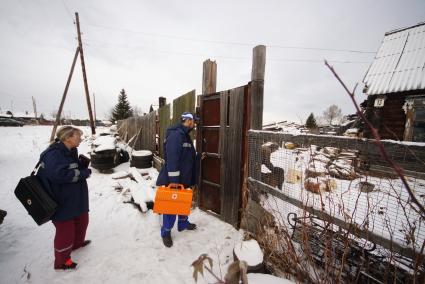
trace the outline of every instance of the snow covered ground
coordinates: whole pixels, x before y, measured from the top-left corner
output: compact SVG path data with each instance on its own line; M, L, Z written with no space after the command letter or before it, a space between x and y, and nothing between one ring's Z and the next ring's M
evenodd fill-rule
M232 252L235 243L241 240L242 234L229 225L197 209L192 212L190 220L198 225L198 230L181 232L173 229L174 247L165 248L160 237L160 217L150 210L146 213L142 213L130 204L124 203L124 197L112 187L115 183L110 174L101 174L95 170L89 179L90 213L90 222L86 238L93 240L92 244L73 253L72 257L78 264L77 271L54 271L53 266L53 247L54 227L50 222L38 227L15 197L13 192L19 179L29 174L38 160L39 154L48 144L51 128L47 126L26 126L15 128L0 127L0 208L8 212L3 224L0 225L0 283L184 283L193 283L191 263L204 252L214 259L214 271L220 276L220 269L224 277L227 266L233 261ZM85 154L90 150L86 140L80 147L79 152ZM259 283L265 276L251 275L252 283ZM201 277L199 283L215 281L205 272L205 280ZM119 166L116 171L128 170L128 162ZM89 134L89 128L81 128L85 133ZM287 283L283 278L281 283Z

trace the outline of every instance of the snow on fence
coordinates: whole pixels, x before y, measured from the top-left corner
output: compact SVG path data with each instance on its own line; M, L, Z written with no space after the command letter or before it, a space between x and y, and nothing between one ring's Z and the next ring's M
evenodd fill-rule
M424 275L424 264L425 224L424 213L410 203L409 196L402 183L386 166L380 158L374 141L339 137L332 137L309 135L293 135L262 131L250 131L248 135L249 153L249 176L247 182L251 199L245 201L247 206L242 218L242 224L256 234L265 251L269 250L269 262L283 270L299 275L300 280L310 279L314 282L341 280L353 281L377 279L383 282L400 282L423 279ZM389 142L384 145L394 161L408 169L407 180L418 199L424 202L425 194L424 162L425 146L420 144L410 145ZM297 247L292 246L293 241L298 243ZM252 224L253 217L256 221L254 228ZM273 238L271 232L279 236ZM311 268L315 271L312 275Z

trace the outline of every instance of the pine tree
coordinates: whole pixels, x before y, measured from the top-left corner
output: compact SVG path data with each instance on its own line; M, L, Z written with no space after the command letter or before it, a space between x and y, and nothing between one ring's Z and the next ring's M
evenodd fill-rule
M315 117L314 116L312 112L307 119L306 122L306 127L309 129L314 129L318 127L317 124Z
M132 110L127 98L127 94L126 94L124 89L122 89L118 97L118 102L114 108L112 112L112 119L115 121L125 119L132 116Z

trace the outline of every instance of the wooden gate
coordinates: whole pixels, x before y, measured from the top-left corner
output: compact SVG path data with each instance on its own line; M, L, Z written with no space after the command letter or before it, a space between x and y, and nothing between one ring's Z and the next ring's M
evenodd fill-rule
M246 132L248 129L250 108L249 107L249 100L250 84L244 86L222 92L200 96L200 122L198 126L197 137L197 148L206 153L206 157L202 162L198 201L201 209L211 211L219 215L222 220L237 227L239 222L239 210L241 202L243 180L245 172L246 156Z

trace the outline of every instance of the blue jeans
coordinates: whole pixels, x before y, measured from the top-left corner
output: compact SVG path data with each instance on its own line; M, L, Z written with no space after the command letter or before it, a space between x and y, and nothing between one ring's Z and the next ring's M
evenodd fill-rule
M173 227L175 223L176 217L177 215L175 215L163 214L163 224L161 228L161 237L164 237L170 234L171 230ZM188 218L188 216L182 215L178 215L178 232L186 229L189 223Z

